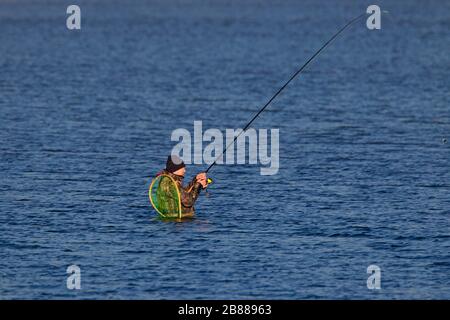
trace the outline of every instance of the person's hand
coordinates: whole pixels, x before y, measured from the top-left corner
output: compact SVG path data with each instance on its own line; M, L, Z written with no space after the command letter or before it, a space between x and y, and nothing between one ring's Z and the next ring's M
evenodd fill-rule
M201 184L203 188L206 188L207 184L207 182L206 173L199 173L196 177L196 181Z

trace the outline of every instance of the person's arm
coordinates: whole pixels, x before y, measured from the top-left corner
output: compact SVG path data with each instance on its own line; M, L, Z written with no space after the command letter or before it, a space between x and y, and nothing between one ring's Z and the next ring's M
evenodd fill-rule
M197 199L199 195L202 188L202 184L201 183L197 181L197 177L195 177L186 187L182 187L180 188L181 198L182 203L184 207L192 207Z

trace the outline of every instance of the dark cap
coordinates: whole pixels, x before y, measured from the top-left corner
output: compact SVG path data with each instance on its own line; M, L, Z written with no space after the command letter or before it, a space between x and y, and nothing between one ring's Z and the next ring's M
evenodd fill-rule
M170 155L167 160L166 165L166 170L171 173L173 173L178 170L185 167L185 165L183 161L178 156L174 155Z

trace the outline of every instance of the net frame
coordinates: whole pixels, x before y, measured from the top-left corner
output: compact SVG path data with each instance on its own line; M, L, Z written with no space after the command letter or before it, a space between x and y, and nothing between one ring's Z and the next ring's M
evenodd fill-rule
M180 191L178 185L174 179L170 176L166 174L161 174L154 178L149 188L149 194L148 192L150 202L152 206L157 212L158 214L164 218L177 218L181 219L182 217L181 196ZM169 178L171 182L175 188L177 194L178 206L178 213L176 214L177 213L172 214L164 213L159 210L157 205L153 200L152 194L156 194L157 190L153 193L153 189L155 186L156 182L160 181L164 178ZM159 184L158 182L158 186L159 188Z

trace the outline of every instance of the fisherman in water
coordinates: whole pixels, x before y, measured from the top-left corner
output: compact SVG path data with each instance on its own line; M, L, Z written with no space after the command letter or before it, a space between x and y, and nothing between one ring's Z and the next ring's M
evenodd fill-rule
M183 181L186 170L184 162L178 157L174 155L168 157L166 164L166 168L157 175L166 175L171 177L177 185L179 191L181 206L181 213L182 217L193 217L195 213L194 205L199 195L201 190L207 187L207 182L206 173L198 173L189 184L183 187ZM162 181L159 186L157 192L162 195L161 199L165 199L172 198L171 185L168 179ZM170 201L166 201L166 203L160 205L167 206L171 206ZM172 208L168 211L176 212L177 208Z

